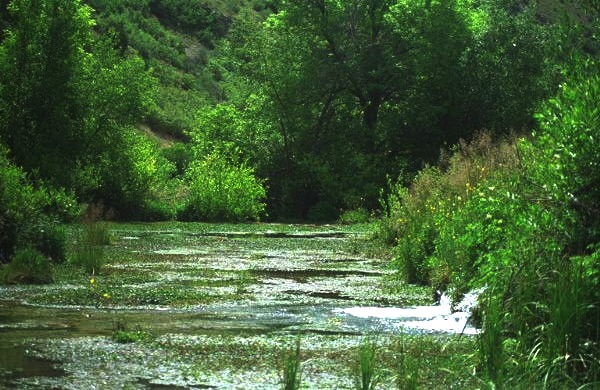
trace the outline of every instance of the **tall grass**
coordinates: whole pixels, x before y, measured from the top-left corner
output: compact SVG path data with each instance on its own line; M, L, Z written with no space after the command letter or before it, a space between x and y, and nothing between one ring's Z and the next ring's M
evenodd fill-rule
M544 325L536 328L542 358L536 361L536 367L539 376L544 378L544 383L550 387L573 383L585 383L594 388L600 385L599 380L600 368L598 356L598 335L600 323L600 312L597 299L597 279L600 271L596 269L598 265L598 259L593 256L573 257L566 262L562 270L553 272L553 277L549 287L549 295L546 310L547 319Z
M301 339L298 335L294 347L288 349L284 349L282 356L282 375L281 379L282 383L282 388L285 390L296 390L300 388L301 382Z
M110 235L105 224L98 222L87 222L83 225L83 229L78 235L71 259L72 263L82 267L89 274L93 275L98 273L103 265L105 260L104 255L104 247L110 244Z
M398 390L416 390L418 387L418 380L419 376L418 367L416 361L409 353L404 332L402 330L393 343L394 360L396 373L395 374L395 385Z
M490 294L484 298L483 309L483 326L479 338L479 353L484 375L490 386L495 389L502 389L504 381L505 363L505 355L503 347L503 343L504 315L502 302L498 296Z
M373 390L378 384L381 379L382 374L381 370L377 365L376 356L377 358L377 346L374 340L368 337L367 337L362 340L358 353L358 366L355 385L357 390Z

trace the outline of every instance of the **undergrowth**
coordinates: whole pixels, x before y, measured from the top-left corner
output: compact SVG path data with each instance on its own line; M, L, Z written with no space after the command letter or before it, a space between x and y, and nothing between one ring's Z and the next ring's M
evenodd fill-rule
M379 237L395 247L393 265L406 281L430 285L434 288L451 291L455 300L470 289L486 287L482 301L483 325L479 346L480 365L477 376L491 388L507 388L529 386L548 388L593 388L599 385L600 325L600 222L597 217L600 210L600 150L597 138L600 125L597 103L600 98L600 78L596 76L598 65L590 61L581 61L574 65L575 69L561 86L561 92L541 107L537 115L539 127L530 137L495 139L488 133L479 133L470 143L462 142L438 166L425 168L414 179L409 187L392 183L390 195L383 202L386 213L380 225Z

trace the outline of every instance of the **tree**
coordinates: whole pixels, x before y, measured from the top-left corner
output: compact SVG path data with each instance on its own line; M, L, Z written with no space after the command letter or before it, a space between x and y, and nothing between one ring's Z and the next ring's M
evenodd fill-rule
M123 58L114 50L112 38L96 39L92 34L93 21L90 8L81 4L79 0L14 0L9 6L15 22L0 50L0 86L0 139L9 147L11 159L34 177L60 187L73 189L81 201L102 201L120 213L130 216L144 207L144 200L158 171L157 149L141 139L134 127L139 123L152 105L156 83L142 60L134 55Z
M9 7L15 21L14 28L10 30L3 45L4 57L0 81L4 87L0 101L0 137L9 147L14 161L29 171L36 171L42 177L47 178L61 185L68 183L71 170L81 153L79 139L85 109L77 93L77 80L81 77L87 52L85 48L90 44L92 27L91 10L76 0L14 0Z
M385 183L386 174L397 170L405 157L398 150L405 147L400 123L405 122L406 104L418 101L415 88L433 85L420 82L426 69L430 76L444 67L445 75L454 76L468 35L451 1L433 6L424 3L401 7L390 1L359 1L349 2L298 0L282 4L279 12L257 27L257 23L250 18L244 19L232 28L228 41L221 49L224 58L220 73L225 75L225 90L228 97L243 111L249 95L260 96L264 108L258 120L272 125L283 141L276 162L269 173L271 195L282 203L282 208L295 209L294 213L305 217L310 207L320 203L334 209L364 206L376 207L379 190ZM455 51L441 50L446 42L435 35L449 25L459 40ZM439 52L445 53L446 57L428 61L426 68L425 61Z

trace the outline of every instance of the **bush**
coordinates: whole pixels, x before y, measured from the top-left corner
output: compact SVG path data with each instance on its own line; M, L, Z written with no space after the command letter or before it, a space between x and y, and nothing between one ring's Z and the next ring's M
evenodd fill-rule
M90 191L89 197L99 200L114 210L117 218L124 219L141 219L149 216L155 218L163 216L159 206L157 210L157 200L163 192L163 188L168 182L175 167L161 155L157 144L133 128L122 128L114 131L121 132L121 136L114 140L114 145L102 152L95 166L91 168L90 174L83 174L80 181L87 183L97 182ZM168 218L173 214L167 213L164 217Z
M345 224L355 224L366 223L370 221L370 215L368 211L364 208L357 208L359 209L350 210L343 212L338 219L338 223Z
M521 385L524 378L535 382L544 377L544 387L558 388L597 383L600 373L599 347L600 309L600 283L599 260L600 224L597 217L600 207L600 145L597 140L600 119L597 103L600 99L600 81L596 64L584 63L576 76L563 84L559 95L542 106L538 115L540 131L534 132L533 137L510 143L489 144L475 142L475 153L468 152L474 145L460 146L444 167L427 169L418 174L410 190L398 186L387 201L388 212L382 226L384 236L397 238L395 265L417 281L450 286L456 297L470 288L486 286L486 299L483 303L483 332L480 346L484 375L496 385Z
M51 223L45 223L40 226L38 235L35 243L35 247L55 262L61 262L65 259L66 253L66 231L64 226Z
M65 252L65 236L64 229L57 224L57 220L73 220L79 211L75 198L61 190L54 189L40 182L37 187L32 184L27 175L7 158L7 152L0 146L0 261L5 261L12 256L17 247L23 247L32 246L55 261L63 260Z
M42 253L36 249L32 248L18 249L12 258L11 262L4 268L0 274L2 281L6 283L27 283L40 284L52 282L52 271L50 263Z
M172 164L174 165L176 174L183 175L187 168L189 163L193 160L193 155L188 145L181 142L177 142L166 148L160 150L164 158Z
M390 194L382 202L385 214L380 224L378 236L389 244L395 245L395 256L393 264L404 276L406 280L412 283L431 284L438 288L446 288L452 276L451 267L449 262L457 256L465 263L464 254L456 255L454 225L448 223L456 213L462 212L464 205L473 197L478 195L477 186L500 171L512 171L520 163L515 140L502 140L494 143L491 133L482 132L476 135L471 142L461 141L450 155L442 155L439 167L427 167L417 174L410 187L406 188L400 184L391 184ZM440 248L445 248L447 253L439 256L436 252ZM440 235L443 230L448 233L440 243Z
M232 221L257 221L266 208L263 202L266 195L265 189L259 180L255 177L252 169L242 164L236 167L221 154L215 152L208 155L199 161L194 161L186 173L186 177L189 188L189 195L181 212L178 217L185 220Z

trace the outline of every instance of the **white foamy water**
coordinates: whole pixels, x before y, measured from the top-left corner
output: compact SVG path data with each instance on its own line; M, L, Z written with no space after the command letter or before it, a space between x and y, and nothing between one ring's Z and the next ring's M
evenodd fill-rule
M481 291L477 290L465 295L465 298L457 305L458 311L452 313L450 299L446 294L442 295L439 305L406 307L407 308L363 306L352 307L338 310L338 312L344 314L354 317L368 319L378 319L388 322L392 322L399 328L403 328L435 333L452 333L477 334L479 330L471 325L469 321L471 310L477 304L477 297Z

